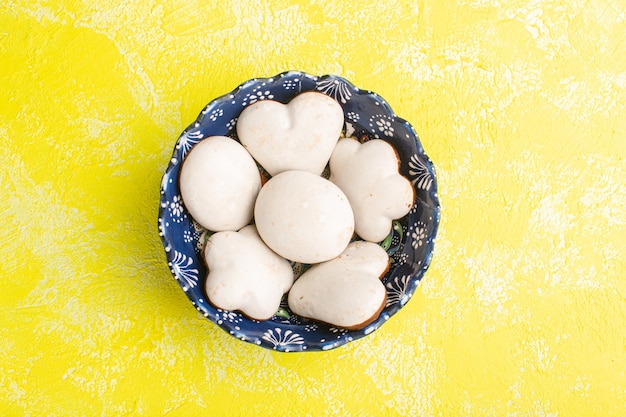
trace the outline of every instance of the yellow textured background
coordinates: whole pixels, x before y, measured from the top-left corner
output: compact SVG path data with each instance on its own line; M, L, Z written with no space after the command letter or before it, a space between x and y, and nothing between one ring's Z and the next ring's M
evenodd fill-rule
M0 4L0 241L0 416L232 416L236 415L361 416L626 416L626 1L515 0L311 2L253 1L7 1ZM280 354L235 340L198 314L169 273L156 228L160 179L178 136L208 102L250 78L272 75L290 69L337 74L384 96L398 114L413 123L437 169L442 207L442 220L433 264L411 302L374 334L326 353Z

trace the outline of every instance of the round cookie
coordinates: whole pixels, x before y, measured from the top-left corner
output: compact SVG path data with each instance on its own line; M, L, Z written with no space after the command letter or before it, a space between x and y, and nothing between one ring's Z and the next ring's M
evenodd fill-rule
M179 178L179 182L182 200L191 216L202 226L213 231L237 230L251 222L256 197L261 187L261 181L259 171L253 159L240 143L230 138L221 136L212 136L201 141L193 147L183 162Z
M329 261L311 266L293 285L288 296L289 308L298 315L352 330L362 328L376 319L386 304L386 289L380 279L388 269L390 261L386 251L374 243L363 241L355 241L350 244L340 256Z
M254 211L255 224L261 237L270 248L280 255L295 262L310 263L322 262L338 256L346 247L352 238L354 230L354 218L348 199L338 187L324 178L306 171L286 171L271 178L263 187L258 195Z
M355 233L363 239L372 242L380 242L388 235L391 230L393 220L403 217L410 211L414 200L414 190L410 181L399 173L399 160L395 150L388 142L378 139L370 140L362 144L353 138L345 138L339 140L332 154L329 162L331 175L329 179L334 183L345 193L351 204L355 218Z
M253 319L264 320L271 318L278 309L283 294L287 292L291 286L294 278L292 268L288 261L278 255L266 246L259 236L254 225L249 225L237 232L233 231L216 232L208 240L203 254L209 271L206 278L205 288L207 296L213 305L226 310L239 310Z

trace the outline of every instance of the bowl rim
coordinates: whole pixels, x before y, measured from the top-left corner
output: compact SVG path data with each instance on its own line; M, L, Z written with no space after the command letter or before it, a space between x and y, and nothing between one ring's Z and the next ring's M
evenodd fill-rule
M317 76L301 71L289 70L271 77L253 78L243 82L229 92L213 99L206 105L196 118L179 136L173 149L172 156L162 177L158 218L159 234L172 275L181 287L194 307L204 316L237 339L273 350L284 352L311 351L324 351L334 349L370 334L376 330L408 302L432 262L436 237L440 223L441 209L438 193L438 184L434 164L424 150L416 131L410 123L397 115L383 97L373 91L359 88L343 77L332 74ZM404 299L383 312L373 323L357 331L337 330L338 336L332 340L325 340L315 343L307 343L304 332L295 333L292 329L301 326L296 324L275 327L274 331L265 332L263 337L258 335L252 336L240 327L223 319L229 312L213 307L204 297L198 298L190 292L183 272L175 266L182 262L187 262L185 253L173 251L174 241L170 238L163 220L168 207L164 198L168 184L172 184L171 173L192 147L203 138L192 140L188 137L205 122L211 109L216 109L231 102L239 93L286 78L291 79L304 79L321 84L323 88L315 88L319 91L336 99L344 107L346 95L364 97L382 108L387 115L407 131L406 138L411 139L429 177L428 197L432 204L421 201L424 206L432 210L431 227L426 238L425 256L420 262L420 269L406 278L408 290L403 295ZM298 90L295 95L311 89ZM251 323L262 323L252 319Z

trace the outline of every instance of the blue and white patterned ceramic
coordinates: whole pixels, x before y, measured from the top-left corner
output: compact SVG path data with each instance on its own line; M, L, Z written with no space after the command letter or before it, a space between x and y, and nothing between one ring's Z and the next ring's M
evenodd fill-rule
M408 302L431 262L440 214L434 167L420 143L416 133L410 124L397 116L383 98L370 91L360 90L343 78L334 75L314 76L302 72L290 71L268 78L253 79L242 84L231 92L210 102L195 121L180 136L162 180L158 226L171 273L198 311L236 338L267 348L285 352L329 350L365 336L376 330ZM394 222L392 233L379 244L389 252L392 266L383 278L388 294L386 306L377 320L361 330L350 331L297 316L290 312L285 297L279 311L268 321L251 320L237 311L225 311L214 307L207 300L204 290L206 270L201 253L205 240L210 233L198 225L187 212L181 199L178 182L181 164L191 148L205 137L219 135L237 138L235 126L239 115L245 107L257 101L269 99L287 103L299 93L312 90L321 92L337 100L343 108L345 117L345 136L353 136L363 141L378 137L392 144L400 155L400 172L411 181L415 190L415 204L408 215ZM294 265L295 269L301 270L307 266Z

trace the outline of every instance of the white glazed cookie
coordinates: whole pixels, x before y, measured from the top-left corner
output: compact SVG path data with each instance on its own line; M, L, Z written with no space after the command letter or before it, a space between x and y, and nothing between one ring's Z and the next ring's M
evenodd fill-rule
M286 105L276 101L268 100L257 101L244 109L238 119L236 127L238 136L242 144L267 172L272 176L287 170L304 170L320 175L325 167L337 141L340 136L344 121L342 107L333 99L321 93L315 92L305 92L298 95Z
M255 223L261 237L270 248L280 255L295 262L310 263L322 262L338 256L346 247L352 238L354 230L354 217L348 200L342 191L334 184L318 175L304 171L286 171L273 177L264 185L259 193L254 210Z
M401 218L409 212L413 204L414 192L411 182L399 173L399 161L396 152L390 144L380 139L370 140L362 144L351 137L339 140L330 158L330 180L341 188L348 198L352 207L355 218L355 233L363 239L372 242L381 242L389 233L394 219Z
M389 268L389 258L385 250L375 243L363 241L356 241L351 243L339 257L313 266L308 270L293 284L288 297L289 308L300 316L318 320L340 327L351 329L363 328L377 318L386 303L386 289L380 279Z
M288 291L293 282L293 272L289 262L275 253L266 246L259 236L254 225L249 225L237 232L229 231L215 233L208 240L205 248L204 257L209 271L207 277L205 287L207 297L216 307L226 310L239 310L253 319L262 320L269 319L278 310L282 296Z
M230 138L219 136L213 136L203 140L193 147L183 162L179 179L182 200L190 214L199 224L208 229L214 231L237 230L251 222L255 201L261 186L261 181L258 169L253 159L240 143Z

